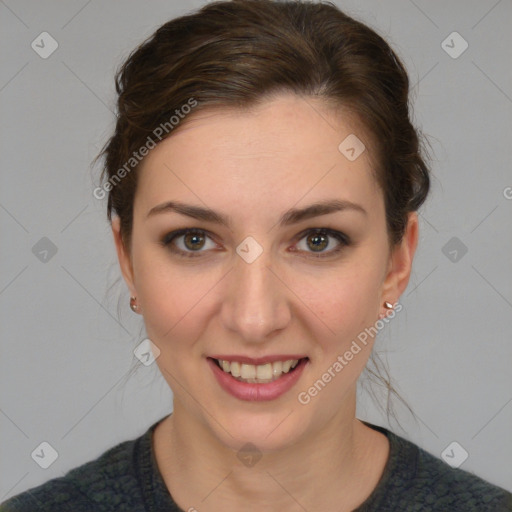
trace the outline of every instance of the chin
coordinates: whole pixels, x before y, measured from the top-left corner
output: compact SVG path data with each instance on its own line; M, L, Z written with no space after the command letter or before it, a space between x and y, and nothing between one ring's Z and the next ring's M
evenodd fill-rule
M269 452L282 450L297 443L305 434L308 423L304 417L298 415L301 411L303 416L304 411L294 410L291 406L284 407L267 412L252 410L231 412L227 411L214 416L218 422L209 417L205 418L213 434L221 443L237 452L249 442L262 452Z

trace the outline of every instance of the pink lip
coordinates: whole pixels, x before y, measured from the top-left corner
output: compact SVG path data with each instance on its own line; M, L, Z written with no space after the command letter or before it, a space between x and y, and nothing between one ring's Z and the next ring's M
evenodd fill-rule
M221 387L227 392L236 398L247 401L267 401L276 399L291 389L300 377L309 359L301 359L293 371L285 374L273 382L261 384L241 382L237 380L230 374L223 371L214 360L208 357L207 361ZM242 362L248 361L248 358L238 358L234 356L229 359L224 356L221 358L225 360L235 360ZM277 360L283 360L292 359L287 356L286 359L280 359L281 355ZM263 360L268 363L269 358ZM294 357L296 360L300 357ZM258 364L256 363L247 363L250 364Z

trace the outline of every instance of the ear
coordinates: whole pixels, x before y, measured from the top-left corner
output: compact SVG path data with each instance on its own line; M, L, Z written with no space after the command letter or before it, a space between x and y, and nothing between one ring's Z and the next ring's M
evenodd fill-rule
M120 230L120 218L116 215L112 220L112 231L116 248L119 263L123 277L129 288L131 296L137 296L136 290L134 285L133 268L130 255L126 249L122 240Z
M418 241L418 217L416 212L409 213L407 226L402 241L395 247L391 250L390 255L388 269L383 284L382 288L381 305L385 301L395 304L406 288L408 284L412 267L413 260Z

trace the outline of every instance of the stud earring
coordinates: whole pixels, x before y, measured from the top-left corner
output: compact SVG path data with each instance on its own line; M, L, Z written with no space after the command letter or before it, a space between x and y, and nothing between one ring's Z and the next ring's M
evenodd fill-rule
M387 301L384 301L383 305L386 310L388 310L388 311L393 309L393 304ZM379 315L379 319L381 319L381 320L387 316L387 313L382 313Z
M138 305L136 303L136 297L131 297L130 300L130 307L132 310L133 311L137 313L138 309Z

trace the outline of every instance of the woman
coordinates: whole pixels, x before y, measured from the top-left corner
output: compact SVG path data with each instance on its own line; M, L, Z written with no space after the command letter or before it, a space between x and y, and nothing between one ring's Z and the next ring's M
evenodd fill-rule
M174 394L173 412L150 427L142 437L117 445L95 460L5 502L0 510L254 511L448 511L512 510L512 494L469 473L449 466L389 430L356 419L356 383L371 354L378 323L388 322L400 308L399 299L407 286L418 238L417 212L429 192L429 175L408 110L408 78L400 61L381 37L329 4L242 0L210 4L197 13L167 22L129 57L117 76L118 116L115 132L105 148L105 181L94 193L99 197L108 192L108 213L122 273L130 291L132 311L142 315L155 361Z

